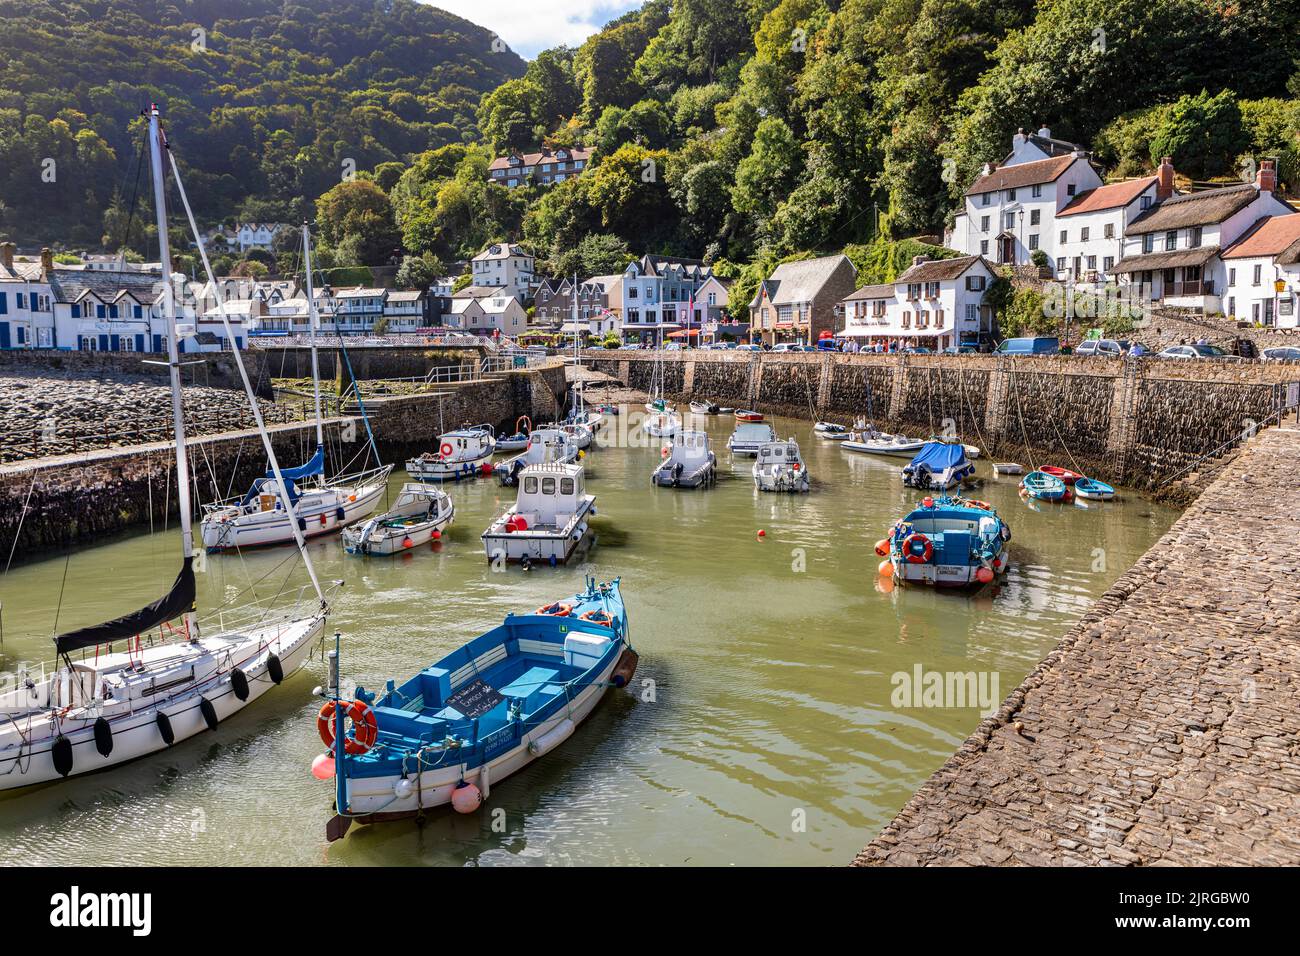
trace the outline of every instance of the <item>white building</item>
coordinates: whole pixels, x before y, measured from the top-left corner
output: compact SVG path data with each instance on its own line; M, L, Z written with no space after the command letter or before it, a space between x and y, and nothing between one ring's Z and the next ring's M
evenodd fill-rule
M1102 186L1102 181L1082 148L1051 138L1046 127L1033 136L1020 131L1013 137L1012 150L1001 164L986 164L979 178L966 190L964 210L956 215L953 226L945 239L946 246L970 255L979 255L1001 264L1027 264L1036 250L1041 250L1053 262L1056 257L1056 214L1083 192Z
M504 289L523 300L530 297L534 273L534 257L517 244L505 243L494 243L472 259L471 266L472 286Z
M1261 160L1255 183L1244 183L1173 196L1157 204L1131 222L1126 229L1123 258L1114 266L1114 273L1137 287L1135 295L1167 306L1193 309L1208 313L1223 312L1223 292L1228 278L1220 252L1243 236L1261 218L1295 214L1290 205L1275 196L1276 176L1273 160Z
M984 301L988 290L995 278L993 267L979 255L934 260L918 255L910 267L891 284L868 285L857 290L842 301L846 327L841 336L862 340L863 345L890 348L924 347L936 351L960 345L975 345L990 342L993 328L992 307Z
M253 249L272 251L274 239L280 231L290 227L280 223L243 223L236 225L233 234L233 245L241 254Z
M491 297L472 297L452 298L450 311L444 317L444 325L449 328L474 334L516 337L527 331L527 312L515 296L503 294Z
M619 319L618 327L623 334L649 337L678 328L699 328L704 318L704 308L697 300L696 293L712 274L712 269L700 260L654 255L645 255L627 266L620 277L602 277L608 307Z
M1299 325L1297 303L1300 298L1300 214L1267 217L1257 222L1240 238L1220 254L1226 271L1226 287L1224 295L1224 314L1231 318L1269 327L1295 328Z
M388 292L383 308L386 330L389 334L411 333L426 325L426 293L420 290L400 290Z
M1165 161L1156 175L1103 185L1080 193L1056 214L1057 233L1054 249L1054 271L1057 279L1102 284L1111 280L1113 267L1123 256L1123 242L1130 223L1160 201L1170 198L1174 193L1172 164Z

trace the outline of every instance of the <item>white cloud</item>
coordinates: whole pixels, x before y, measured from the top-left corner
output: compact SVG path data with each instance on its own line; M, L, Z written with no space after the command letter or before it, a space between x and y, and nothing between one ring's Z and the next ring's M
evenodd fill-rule
M495 32L515 51L526 58L533 58L539 51L561 44L578 45L610 20L639 5L642 0L432 0L431 5L439 7Z

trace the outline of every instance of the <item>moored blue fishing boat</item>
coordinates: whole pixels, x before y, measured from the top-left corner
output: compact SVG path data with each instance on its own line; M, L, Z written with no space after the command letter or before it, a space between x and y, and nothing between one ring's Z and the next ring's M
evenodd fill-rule
M925 498L921 505L896 523L887 537L876 544L876 553L885 559L878 568L882 577L894 576L901 580L941 586L963 586L988 583L1008 568L1007 545L1011 537L1010 529L991 505L981 501L947 496L938 498Z
M1090 500L1110 500L1114 498L1116 493L1114 487L1097 479L1081 477L1074 482L1074 490L1079 498Z
M1033 471L1023 478L1020 485L1022 493L1036 499L1050 501L1058 501L1065 500L1068 494L1068 488L1063 480L1055 476L1047 474L1041 471Z
M318 731L331 751L312 764L315 776L335 779L337 816L326 827L329 840L341 838L354 820L367 823L405 817L450 803L460 812L472 812L489 796L491 787L567 740L611 686L625 687L636 670L637 656L628 643L628 619L618 579L602 584L589 577L585 592L525 614L509 614L503 623L470 641L397 687L391 680L379 696L358 686L351 701L339 698L337 673L331 673L331 692L318 718ZM344 730L344 715L352 721L351 729Z

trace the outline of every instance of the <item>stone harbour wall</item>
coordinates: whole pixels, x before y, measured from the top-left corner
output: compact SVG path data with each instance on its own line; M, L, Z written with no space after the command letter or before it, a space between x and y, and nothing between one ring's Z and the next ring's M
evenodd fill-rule
M38 377L47 379L126 378L139 381L156 380L165 384L169 378L164 356L152 353L99 352L62 350L0 350L0 378ZM182 355L181 379L183 385L242 390L243 386L232 355L228 351ZM264 355L257 350L244 350L241 354L250 379L260 397L271 399L270 379L264 369Z
M483 348L422 345L403 345L367 346L360 344L347 344L347 362L343 360L341 347L326 344L318 348L318 361L322 381L341 380L348 383L348 364L357 381L425 377L432 369L464 365L477 367L486 353ZM260 344L253 352L259 354L269 376L278 379L308 379L311 375L310 347L302 346L273 346Z
M1295 489L1300 469L1300 427L1290 424L1268 429L1245 443L1231 470L1222 472L1163 537L1104 594L1060 643L950 757L855 860L856 865L1296 865L1300 863L1300 677L1300 514L1279 504L1277 489Z
M1300 367L1297 363L1136 360L1061 355L1032 357L723 352L665 352L664 373L668 394L680 401L705 398L727 405L804 418L815 415L847 423L861 416L880 428L917 436L951 434L981 447L989 457L1025 465L1057 464L1082 470L1105 480L1150 489L1161 487L1173 500L1190 500L1171 479L1194 474L1205 459L1212 462L1300 397ZM585 354L588 365L634 388L647 388L655 354L592 351Z

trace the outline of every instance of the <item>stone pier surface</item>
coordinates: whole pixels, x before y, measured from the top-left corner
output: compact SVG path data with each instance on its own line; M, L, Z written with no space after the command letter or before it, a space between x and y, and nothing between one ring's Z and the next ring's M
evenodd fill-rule
M1300 518L1294 495L1300 483L1300 429L1294 424L1264 431L1247 443L1231 471L1220 476L1150 550L1108 590L1053 651L930 779L856 859L855 865L1300 865Z

